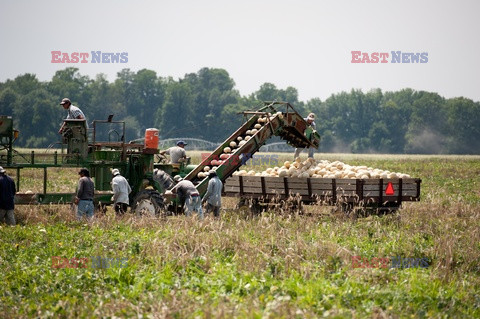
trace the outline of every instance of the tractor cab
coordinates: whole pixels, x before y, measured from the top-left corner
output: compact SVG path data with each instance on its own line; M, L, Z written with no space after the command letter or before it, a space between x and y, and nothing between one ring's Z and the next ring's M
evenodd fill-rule
M83 161L87 159L88 152L88 148L87 125L85 119L65 119L64 122L65 123L64 128L62 135L62 144L66 145L67 153L67 162L78 161Z
M11 116L0 116L0 164L4 165L8 165L12 164L13 154L13 145L14 141L18 138L19 131L13 129L13 120Z

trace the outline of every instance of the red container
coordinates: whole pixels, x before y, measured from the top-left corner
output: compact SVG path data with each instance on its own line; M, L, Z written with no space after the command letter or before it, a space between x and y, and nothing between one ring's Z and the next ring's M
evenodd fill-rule
M154 128L147 128L145 132L145 148L150 149L158 149L159 137L159 130Z

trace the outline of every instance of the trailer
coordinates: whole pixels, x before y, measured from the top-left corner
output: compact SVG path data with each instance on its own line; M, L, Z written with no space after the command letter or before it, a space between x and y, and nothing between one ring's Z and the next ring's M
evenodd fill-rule
M258 211L267 207L289 202L290 206L299 207L303 204L318 204L340 206L346 213L357 207L365 209L373 209L377 211L391 211L399 209L403 202L420 201L420 190L421 180L417 178L401 179L345 179L274 177L253 176L231 176L226 181L223 192L224 196L241 198L240 203L250 202L253 211Z

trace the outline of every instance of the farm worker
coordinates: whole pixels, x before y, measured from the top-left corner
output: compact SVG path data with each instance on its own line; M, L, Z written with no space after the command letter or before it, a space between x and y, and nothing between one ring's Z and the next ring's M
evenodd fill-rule
M0 166L0 222L3 222L6 218L6 223L13 226L16 224L14 214L14 197L16 192L16 188L15 183L11 177L6 174L6 170Z
M173 164L178 164L185 161L186 159L186 152L184 148L184 147L188 144L181 140L176 143L177 146L172 147L166 150L160 152L161 155L168 154L170 155L171 161L169 161Z
M215 217L219 217L219 213L221 206L221 195L223 184L218 177L216 172L212 170L209 174L209 180L207 189L206 193L203 198L202 202L207 202L206 213L207 215L211 211L213 211Z
M201 204L201 200L200 195L192 182L188 180L184 180L179 174L174 177L174 181L177 182L176 186L171 191L176 192L179 203L184 206L185 215L190 216L194 210L198 213L199 219L203 219L203 210Z
M61 101L60 105L62 105L64 109L68 111L66 119L82 119L86 120L84 113L76 106L72 105L70 99L66 98L65 98ZM64 121L58 133L62 134L64 130L65 123ZM87 129L88 127L88 123L86 123Z
M316 125L314 121L315 119L315 115L314 113L310 113L307 118L304 118L304 119L310 127L311 126L314 130L316 129ZM300 156L300 154L304 148L295 148L294 160ZM309 149L308 147L308 156L309 158L313 158L314 156L314 148L310 147Z
M94 195L94 184L90 176L88 169L82 168L78 173L80 176L78 184L78 188L74 203L78 206L77 217L79 220L84 216L90 219L93 217L94 211L94 205L93 201Z
M114 205L114 209L117 214L121 215L125 213L129 204L129 195L131 192L131 188L128 182L120 173L118 169L113 169L112 174L113 178L111 183L114 194L112 198Z

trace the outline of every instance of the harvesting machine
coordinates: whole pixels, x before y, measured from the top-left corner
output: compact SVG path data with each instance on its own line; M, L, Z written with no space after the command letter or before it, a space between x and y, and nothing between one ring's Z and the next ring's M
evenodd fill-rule
M118 168L127 179L132 188L131 201L134 210L138 212L146 211L156 213L164 208L162 195L167 185L154 174L154 167L167 172L173 176L178 174L184 176L195 167L186 162L178 165L170 164L155 163L155 154L159 153L154 143L125 143L125 122L108 120L104 121L98 120L93 121L93 128L88 130L85 120L66 119L64 132L62 136L61 151L33 151L26 153L19 153L13 147L14 142L18 138L19 132L13 129L13 119L8 116L0 116L0 166L16 171L16 179L17 193L15 197L16 204L68 204L73 202L74 192L62 193L53 193L47 192L48 177L48 168L67 168L84 167L88 169L95 183L95 189L94 202L101 207L111 204L111 172L112 168ZM28 168L43 169L43 191L35 193L29 191L21 193L21 171ZM116 127L108 132L109 141L98 141L98 133L101 126ZM148 128L145 135L156 131L156 137L158 145L158 130Z

